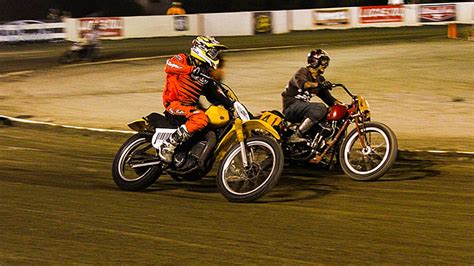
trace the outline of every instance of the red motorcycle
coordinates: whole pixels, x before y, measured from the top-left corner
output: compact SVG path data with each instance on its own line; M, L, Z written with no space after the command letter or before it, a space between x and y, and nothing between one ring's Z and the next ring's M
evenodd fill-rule
M371 122L368 102L364 97L354 95L342 84L333 84L332 88L341 88L351 97L352 101L348 106L340 105L330 106L326 119L304 134L303 138L307 141L291 143L286 140L295 132L300 123L291 123L285 119L284 115L277 111L265 111L259 118L272 126L279 132L286 161L299 162L326 165L332 170L338 162L343 171L354 180L361 181L374 181L385 175L395 162L398 151L398 143L395 133L387 126L379 122Z

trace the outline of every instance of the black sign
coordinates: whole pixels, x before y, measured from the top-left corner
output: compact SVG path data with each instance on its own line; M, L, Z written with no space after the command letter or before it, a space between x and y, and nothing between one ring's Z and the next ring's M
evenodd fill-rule
M174 17L175 31L188 31L189 29L189 17L185 16L180 16L176 15L172 17Z

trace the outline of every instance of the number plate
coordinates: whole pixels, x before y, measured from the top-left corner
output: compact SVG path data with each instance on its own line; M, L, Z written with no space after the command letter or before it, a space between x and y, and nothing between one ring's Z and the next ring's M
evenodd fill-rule
M276 126L280 125L282 121L281 117L270 112L267 111L263 113L259 120L261 120L272 126Z

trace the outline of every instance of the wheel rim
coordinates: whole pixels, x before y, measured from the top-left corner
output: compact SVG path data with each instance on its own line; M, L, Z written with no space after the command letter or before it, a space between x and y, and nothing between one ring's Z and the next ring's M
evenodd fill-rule
M147 158L154 155L150 152L155 152L154 149L149 150L152 146L145 138L141 138L132 142L125 148L120 157L118 164L118 171L120 176L124 181L131 182L139 180L145 176L151 171L152 167L147 167L139 168L135 169L131 168L131 164L141 162Z
M222 169L221 176L225 189L235 195L244 196L252 193L258 190L265 185L273 174L276 168L276 154L272 147L268 143L261 141L252 141L246 144L248 161L249 165L248 169L244 169L242 160L240 147L233 151L226 160Z
M363 149L359 139L358 133L351 135L344 150L344 159L349 170L354 173L361 175L367 175L376 171L382 167L389 157L390 143L388 136L383 130L373 127L369 127L362 131L366 137L366 143L367 147Z

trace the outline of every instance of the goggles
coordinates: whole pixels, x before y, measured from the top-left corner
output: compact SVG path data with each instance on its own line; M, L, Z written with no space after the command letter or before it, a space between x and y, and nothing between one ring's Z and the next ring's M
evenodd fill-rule
M205 53L210 57L208 58L212 58L210 59L215 60L218 56L219 52L218 49L212 48L210 49Z
M329 64L330 58L326 56L324 56L319 59L320 63L320 66L327 67Z

